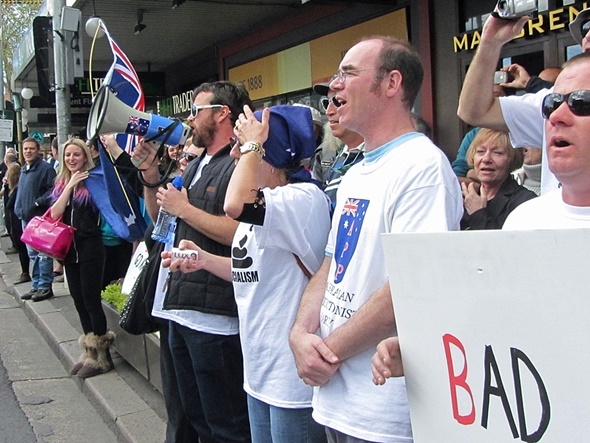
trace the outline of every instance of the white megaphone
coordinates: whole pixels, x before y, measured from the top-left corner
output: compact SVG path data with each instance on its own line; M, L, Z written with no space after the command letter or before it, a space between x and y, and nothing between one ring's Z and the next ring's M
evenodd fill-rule
M120 133L144 137L144 141L164 143L168 145L184 145L191 132L191 128L177 119L172 119L136 110L122 102L108 86L103 85L98 91L94 99L90 112L87 127L87 138L91 139L101 134ZM145 158L132 161L137 166L143 162Z

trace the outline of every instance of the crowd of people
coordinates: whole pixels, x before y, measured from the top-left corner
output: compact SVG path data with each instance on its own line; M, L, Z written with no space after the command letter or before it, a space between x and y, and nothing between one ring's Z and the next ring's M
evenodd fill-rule
M196 88L188 122L193 138L184 147L170 146L161 158L148 143L139 143L132 156L142 160L140 191L149 217L155 221L161 208L178 219L172 244L148 244L162 254L155 275L153 315L160 322L162 383L168 416L166 442L412 442L411 421L389 279L380 237L382 233L439 232L458 230L564 228L586 227L590 214L590 148L586 131L590 114L590 82L584 74L590 65L590 37L580 31L590 18L590 9L581 12L570 28L584 51L559 69L532 79L523 67L512 65L505 68L514 78L503 86L527 88L525 95L506 96L491 83L503 45L518 35L527 18L509 21L490 16L483 28L480 45L465 79L457 115L472 126L452 165L412 111L424 74L418 53L407 42L384 36L366 37L347 51L331 81L315 85L328 121L322 129L317 111L305 106L277 105L256 112L243 85L224 81L203 84ZM116 337L108 331L100 300L108 245L105 221L84 184L98 157L91 142L69 139L53 158L55 166L41 159L39 142L27 138L21 147L25 162L21 168L14 153L7 151L3 162L8 165L3 188L6 226L20 259L22 273L16 284L32 281L32 289L21 297L35 302L52 297L53 266L50 259L19 243L22 229L32 217L47 211L76 228L73 247L62 264L84 333L78 340L84 351L71 373L83 378L106 372L113 367L109 349ZM110 136L101 140L117 162L132 163ZM195 251L197 258L174 258L172 248ZM182 188L158 183L182 176ZM131 245L125 245L124 255L130 257Z

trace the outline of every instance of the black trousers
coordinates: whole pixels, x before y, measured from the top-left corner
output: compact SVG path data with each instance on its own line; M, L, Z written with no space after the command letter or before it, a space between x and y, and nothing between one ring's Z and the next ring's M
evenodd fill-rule
M65 264L66 273L69 289L79 316L82 327L85 334L93 332L95 335L100 336L105 334L107 330L107 324L106 317L103 310L101 300L102 281L104 262L104 250L100 251L96 251L96 256L89 260L78 263Z

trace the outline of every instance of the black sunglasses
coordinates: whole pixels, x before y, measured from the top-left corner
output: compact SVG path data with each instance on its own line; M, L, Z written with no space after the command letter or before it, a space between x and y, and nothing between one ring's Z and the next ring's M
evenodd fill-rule
M334 96L330 98L326 97L322 97L320 100L320 104L321 104L324 111L325 112L327 112L327 109L330 103L331 103L337 108L341 106L341 103L337 100L335 96Z
M545 119L548 119L553 112L565 101L572 113L577 116L590 116L590 90L578 90L565 94L553 93L549 94L543 99L542 108L542 114Z
M192 160L193 160L199 156L186 152L184 152L181 157L181 159L186 159L189 164Z
M585 37L589 30L590 32L590 20L586 20L581 26L581 35L582 39L585 38Z

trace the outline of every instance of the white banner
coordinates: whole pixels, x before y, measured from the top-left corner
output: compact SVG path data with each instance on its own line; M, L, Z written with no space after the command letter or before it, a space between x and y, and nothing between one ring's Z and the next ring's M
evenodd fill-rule
M13 140L13 121L11 120L4 119L0 119L0 141L7 141L9 142Z
M561 230L557 231L480 231L431 234L390 234L383 237L406 377L415 442L539 442L588 442L590 409L590 292L586 273L590 273L590 230Z

